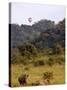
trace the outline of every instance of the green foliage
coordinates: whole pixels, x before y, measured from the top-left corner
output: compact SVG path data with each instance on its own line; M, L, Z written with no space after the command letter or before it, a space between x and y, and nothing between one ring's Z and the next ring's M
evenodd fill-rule
M46 48L47 47L51 48L50 47L57 42L60 46L61 44L61 47L64 47L65 45L65 19L64 19L57 24L56 25L53 21L49 20L45 20L47 19L43 20L45 19L41 20L32 25L33 26L27 25L23 25L23 24L20 26L15 24L11 24L9 25L11 29L11 41L14 42L10 45L13 47L16 47L23 44L25 42L31 42L37 47L41 49L39 50Z
M24 61L23 58L19 52L17 48L15 48L11 50L11 63L19 63Z
M49 58L47 62L48 65L51 66L54 64L54 59L50 58Z
M46 47L48 48L44 48L42 52L45 54L43 55L52 55L53 53L52 52L52 48Z
M62 54L64 52L63 49L60 44L56 43L57 44L53 44L52 48L53 52L53 54Z
M34 45L33 45L29 43L26 43L21 46L18 46L18 48L13 48L11 52L11 63L18 63L27 64L31 62L35 59L36 56L37 58L37 50Z
M33 45L29 43L26 43L20 46L18 46L19 51L21 52L22 56L26 56L25 55L28 57L31 55L36 56L37 54L37 50L34 45Z
M64 54L65 48L65 19L61 21L57 24L56 25L53 21L47 20L41 20L31 26L27 25L21 25L21 26L13 24L9 26L11 26L11 42L15 42L13 43L11 43L11 63L20 63L25 64L34 63L35 61L36 65L40 65L42 64L42 65L44 64L44 60L40 61L37 60L36 62L37 57L41 56L39 54L40 52L43 56L47 55L51 55L49 56L53 55ZM59 63L57 62L61 63L63 61L59 59L60 60L56 60L53 58L51 59L49 59L47 63L47 64L51 66L52 65L54 65L52 64L56 62ZM23 32L20 31L24 30L23 31ZM18 31L19 29L19 33Z
M57 28L62 31L63 30L64 32L65 28L65 17L63 20L58 23Z
M19 63L18 64L20 63L26 65L24 64L28 64L28 59L26 57L22 56L18 49L17 48L13 48L11 51L11 63L15 64Z
M64 64L65 62L65 58L64 57L60 57L56 59L56 63L60 64Z

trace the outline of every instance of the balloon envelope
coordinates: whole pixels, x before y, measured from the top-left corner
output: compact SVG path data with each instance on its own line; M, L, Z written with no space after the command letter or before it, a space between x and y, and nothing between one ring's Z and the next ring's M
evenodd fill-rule
M29 16L28 20L31 24L32 21L32 18L30 17Z

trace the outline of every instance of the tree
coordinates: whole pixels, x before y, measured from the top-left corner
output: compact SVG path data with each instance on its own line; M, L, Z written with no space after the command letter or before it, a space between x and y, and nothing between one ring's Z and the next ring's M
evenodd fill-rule
M18 48L22 55L26 53L26 51L33 55L36 55L37 53L37 51L34 45L29 43L26 43L20 46L18 46Z
M13 48L12 50L11 48L11 63L16 63L14 64L19 63L23 63L24 62L24 58L22 57L18 49L17 48Z
M63 52L63 50L62 46L58 43L55 44L55 42L52 47L53 53L54 54L59 54Z

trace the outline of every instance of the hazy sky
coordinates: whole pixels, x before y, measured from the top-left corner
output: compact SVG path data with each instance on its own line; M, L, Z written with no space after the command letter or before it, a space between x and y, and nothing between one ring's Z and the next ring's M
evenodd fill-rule
M12 5L11 8L11 23L22 24L33 24L33 23L38 21L42 19L49 19L53 21L55 21L55 23L56 23L61 20L65 17L65 6L59 5L51 5L37 4L23 3L18 3L14 2L10 5ZM32 22L30 23L28 22L28 18L31 17L32 18Z

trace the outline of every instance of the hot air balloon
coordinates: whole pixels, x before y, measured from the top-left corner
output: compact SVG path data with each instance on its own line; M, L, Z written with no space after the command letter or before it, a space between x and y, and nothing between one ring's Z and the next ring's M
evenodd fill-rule
M30 16L28 19L29 24L30 23L32 22L32 18Z

